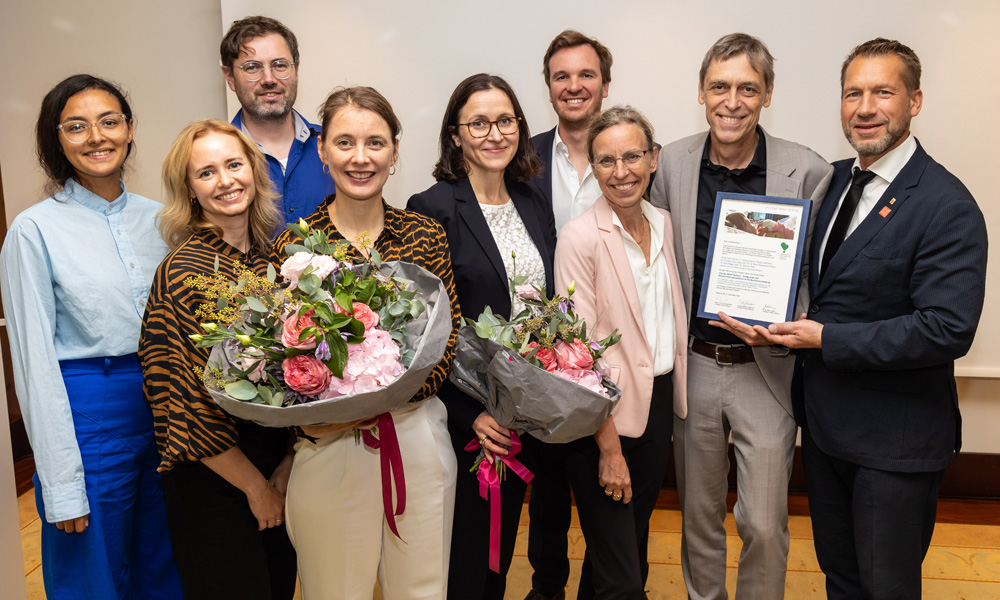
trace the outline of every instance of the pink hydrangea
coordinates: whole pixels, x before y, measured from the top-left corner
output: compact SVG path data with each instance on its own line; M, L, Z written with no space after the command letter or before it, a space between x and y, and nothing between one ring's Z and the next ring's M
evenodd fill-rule
M405 370L399 359L400 354L399 347L388 332L376 328L366 332L365 340L359 344L348 345L348 360L343 373L343 379L333 378L329 386L318 397L324 399L373 391L387 386L398 378Z
M606 397L608 396L607 392L601 382L602 380L598 372L594 370L574 369L568 369L566 370L557 370L553 373L558 376L578 384L594 392L599 393Z

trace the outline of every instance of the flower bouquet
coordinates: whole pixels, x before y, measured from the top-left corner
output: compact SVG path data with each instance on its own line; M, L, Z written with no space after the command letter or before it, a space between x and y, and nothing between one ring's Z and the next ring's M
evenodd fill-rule
M617 330L602 340L590 340L586 323L574 313L572 297L575 286L571 283L566 297L556 296L547 300L543 289L523 284L523 276L510 279L511 294L520 297L526 308L509 321L495 314L488 306L476 321L467 319L468 325L459 330L455 359L450 378L463 392L483 402L488 412L500 425L550 443L564 443L594 434L609 415L622 392L601 372L601 355L621 338Z
M399 537L394 517L403 514L406 496L401 454L390 410L404 405L419 391L428 375L444 355L451 330L450 298L441 280L419 266L402 262L383 262L364 235L361 245L369 250L369 257L357 264L346 260L347 241L330 243L324 231L313 230L302 220L288 226L302 241L285 247L288 257L279 269L288 286L278 287L276 270L269 264L266 278L237 267L238 281L228 281L216 271L215 276L194 276L184 283L204 291L207 299L217 301L198 308L205 333L191 336L199 346L213 348L201 377L214 400L229 414L270 427L344 423L377 417L377 435L368 430L355 435L380 453L384 513L391 531Z
M223 409L234 416L271 427L343 423L370 418L408 403L443 356L451 330L450 300L440 279L417 265L400 262L383 262L372 247L369 258L356 264L345 260L347 242L329 243L324 231L310 230L304 221L288 226L302 241L285 247L288 257L279 269L288 286L278 287L276 270L270 265L266 279L242 268L238 281L227 281L219 275L190 277L188 285L204 290L207 298L217 303L199 307L205 333L193 336L198 346L214 348L201 376L210 394Z
M603 340L591 341L587 335L586 323L573 312L572 296L575 286L571 283L566 297L545 298L544 290L524 284L524 276L510 279L510 292L524 303L526 308L508 322L487 307L477 320L467 319L468 325L459 330L455 357L450 379L460 390L482 402L488 412L500 425L510 429L511 445L506 455L495 455L492 462L486 460L482 451L472 467L479 481L480 496L490 502L491 523L489 568L499 573L500 553L500 485L508 468L528 483L534 476L516 457L522 446L518 433L528 433L544 442L563 443L594 434L603 423L620 397L621 391L600 372L599 362L604 350L621 340L617 330ZM472 440L465 448L466 452L480 450L480 440Z

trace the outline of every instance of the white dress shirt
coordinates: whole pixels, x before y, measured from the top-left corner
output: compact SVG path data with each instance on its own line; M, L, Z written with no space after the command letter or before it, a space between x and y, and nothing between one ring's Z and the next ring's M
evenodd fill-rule
M650 261L647 267L645 255L639 245L626 231L616 213L612 212L612 223L620 229L626 254L631 268L638 295L643 322L644 333L653 361L654 375L660 376L673 370L676 351L676 339L671 288L668 267L662 249L665 219L647 200L641 200L641 207L650 227Z
M568 148L559 135L559 130L556 126L552 152L552 202L556 228L558 232L566 222L580 215L592 206L601 193L599 186L593 173L592 167L588 164L582 183L576 168L569 158Z
M911 133L901 144L884 155L866 169L877 175L865 187L861 198L850 222L845 237L845 241L869 214L891 183L914 154L917 148L917 142ZM849 184L841 195L832 219L823 235L823 240L819 257L819 265L823 264L822 260L825 252L831 230L841 206L851 186ZM860 166L857 157L851 169L852 174L854 168Z

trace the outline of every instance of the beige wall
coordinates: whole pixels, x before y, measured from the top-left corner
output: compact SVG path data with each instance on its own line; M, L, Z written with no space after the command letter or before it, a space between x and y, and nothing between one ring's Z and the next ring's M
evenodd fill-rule
M173 0L167 2L111 0L95 3L47 0L3 0L0 16L0 73L6 90L0 97L0 154L8 224L23 209L42 199L43 176L35 156L33 130L42 98L59 80L76 73L88 73L115 81L128 92L136 121L135 139L137 147L126 182L129 190L160 201L161 191L159 171L163 155L181 128L195 118L226 116L224 93L219 66L218 47L220 39L221 19L219 3L205 0Z

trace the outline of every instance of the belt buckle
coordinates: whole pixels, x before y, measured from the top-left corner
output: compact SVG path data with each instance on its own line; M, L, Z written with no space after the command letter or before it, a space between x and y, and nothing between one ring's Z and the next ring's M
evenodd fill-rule
M714 344L715 352L715 359L718 366L733 366L734 363L730 362L724 362L720 359L719 352L720 348L725 349L730 349L734 347L733 345L719 344Z

